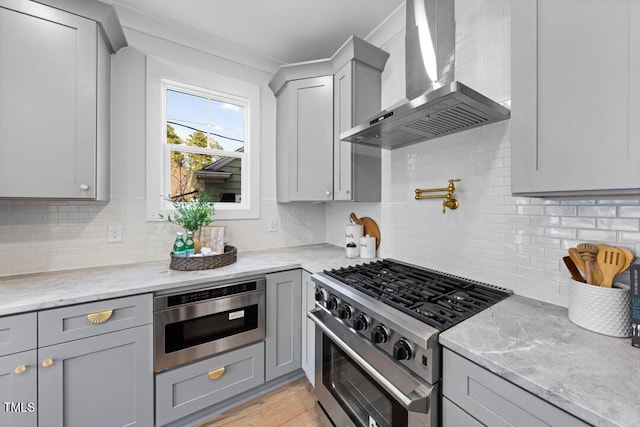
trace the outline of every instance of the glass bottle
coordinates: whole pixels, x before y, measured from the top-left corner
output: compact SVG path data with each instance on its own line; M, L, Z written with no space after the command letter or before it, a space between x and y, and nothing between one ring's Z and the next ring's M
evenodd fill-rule
M173 250L173 255L177 257L182 257L186 256L186 247L182 232L177 232L177 235L174 243Z
M189 231L187 233L187 237L185 243L186 256L190 256L195 254L195 247L193 237L193 232Z

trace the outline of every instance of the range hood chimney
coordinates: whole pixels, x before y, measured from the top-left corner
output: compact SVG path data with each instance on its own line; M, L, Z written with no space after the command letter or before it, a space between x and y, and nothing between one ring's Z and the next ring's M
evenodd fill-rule
M454 0L406 0L406 34L405 38L406 60L406 97L409 101L387 111L383 111L353 128L341 133L341 140L361 144L393 149L504 120L510 118L510 110L459 82L454 80L455 64L455 25Z

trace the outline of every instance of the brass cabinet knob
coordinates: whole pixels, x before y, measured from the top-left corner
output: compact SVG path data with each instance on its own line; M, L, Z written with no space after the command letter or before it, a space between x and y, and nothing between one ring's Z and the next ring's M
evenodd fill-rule
M87 315L87 320L92 323L96 324L100 324L105 322L110 319L113 313L113 310L107 310L103 311L94 313L91 313Z
M16 367L14 371L17 374L23 374L25 371L26 373L27 367L24 365L20 365Z
M53 363L53 359L49 358L43 361L41 365L46 368L52 366L54 362Z
M222 368L219 368L209 372L208 375L209 379L214 380L218 379L223 375L225 371L225 367L220 367Z

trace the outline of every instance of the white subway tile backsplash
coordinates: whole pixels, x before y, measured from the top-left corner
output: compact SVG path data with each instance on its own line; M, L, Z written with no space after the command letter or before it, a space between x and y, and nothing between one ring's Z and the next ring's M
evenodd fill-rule
M618 216L622 218L640 218L640 206L620 206L618 209Z
M634 231L640 229L640 223L638 219L621 219L601 218L597 218L597 228L606 230L629 231Z
M561 226L571 228L579 228L596 229L596 222L595 218L579 217L561 217Z
M611 243L616 242L617 238L617 233L612 231L592 230L578 230L578 239L583 241L598 242L606 242Z
M616 206L580 206L578 209L578 216L604 217L616 217Z

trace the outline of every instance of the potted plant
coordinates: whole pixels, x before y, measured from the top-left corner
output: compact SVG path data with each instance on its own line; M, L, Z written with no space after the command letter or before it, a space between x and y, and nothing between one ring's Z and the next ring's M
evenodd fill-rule
M196 254L200 251L200 243L199 241L202 227L211 224L215 213L214 202L210 202L205 198L199 198L198 200L190 202L172 202L176 212L165 215L159 214L160 218L164 219L170 222L180 224L187 232L190 231L193 233Z

